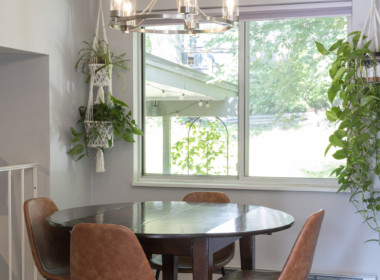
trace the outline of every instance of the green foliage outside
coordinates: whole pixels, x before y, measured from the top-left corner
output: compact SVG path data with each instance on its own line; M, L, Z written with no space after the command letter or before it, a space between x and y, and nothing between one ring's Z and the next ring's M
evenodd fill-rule
M189 136L184 138L173 145L171 149L171 158L172 164L181 167L181 169L189 174L206 175L228 175L228 147L229 135L227 130L220 122L207 120L201 122L188 122L186 126L189 132Z
M327 90L329 81L325 70L331 59L326 57L321 58L318 54L314 44L315 39L329 46L339 38L345 38L347 21L345 17L329 18L289 19L282 20L250 22L248 29L249 40L250 114L271 114L282 115L286 113L304 112L309 109L319 110L329 106L327 98L323 93ZM235 30L218 35L207 43L207 49L219 48L227 44L233 51L234 58L219 65L216 73L217 79L237 83L237 74L235 69L239 69L232 63L238 63L238 31Z

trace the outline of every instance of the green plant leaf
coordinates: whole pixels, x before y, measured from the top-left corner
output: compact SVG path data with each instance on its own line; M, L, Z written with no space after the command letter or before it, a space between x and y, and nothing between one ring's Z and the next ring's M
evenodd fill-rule
M137 135L143 135L143 131L140 129L136 127L132 127L133 133Z
M328 98L331 104L334 100L337 94L340 89L340 85L339 82L333 82L331 86L328 90Z
M85 156L87 155L85 154L83 154L77 158L76 161L78 161L84 157Z
M339 70L340 65L340 61L335 61L334 64L333 62L329 71L329 74L331 78L333 78L337 72L338 68Z
M378 97L371 95L369 96L367 96L362 99L362 106L366 106L371 103L377 101L375 100L380 100Z
M329 49L330 52L336 50L341 44L342 46L343 39L341 39L339 40L332 45Z
M355 140L356 143L360 144L366 141L371 138L371 135L369 133L365 133L363 134L358 136Z
M315 42L317 49L320 53L324 55L328 55L330 52L327 50L326 49L321 43L315 41Z
M329 139L330 144L331 144L336 147L341 147L342 149L345 145L343 141L341 140L342 139L336 136L338 135L334 134L330 136Z
M85 133L81 133L76 135L72 138L72 143L75 143L80 142L83 137L84 137Z
M337 151L332 155L335 159L340 160L347 158L346 152L342 149Z
M74 129L75 128L70 127L71 134L74 136L76 136L80 134L79 132Z
M374 173L379 176L380 174L380 163L376 165L374 169Z
M342 79L343 75L347 72L348 68L346 67L343 67L339 68L333 79L333 83L338 81Z
M339 129L334 132L334 133L337 137L341 139L346 136L346 131L343 129Z
M325 157L332 146L332 144L329 144L325 150L324 156L325 154Z
M128 142L135 142L135 140L134 140L132 132L130 130L126 130L122 137L123 137L124 140Z
M81 154L84 150L84 146L79 144L77 145L76 145L66 153L73 155Z
M326 116L328 119L329 120L333 122L339 119L338 114L340 112L339 108L335 107L331 108L331 109L326 111Z

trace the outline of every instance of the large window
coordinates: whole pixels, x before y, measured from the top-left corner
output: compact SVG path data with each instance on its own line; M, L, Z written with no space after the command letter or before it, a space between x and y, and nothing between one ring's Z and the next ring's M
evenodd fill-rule
M221 34L189 35L144 35L144 123L143 175L157 174L164 175L220 175L234 178L253 177L327 178L336 164L323 155L328 142L328 137L334 128L327 122L324 111L329 105L325 94L329 85L328 68L329 59L319 55L315 47L315 40L329 46L338 38L344 38L347 34L347 17L317 17L245 22L233 29Z

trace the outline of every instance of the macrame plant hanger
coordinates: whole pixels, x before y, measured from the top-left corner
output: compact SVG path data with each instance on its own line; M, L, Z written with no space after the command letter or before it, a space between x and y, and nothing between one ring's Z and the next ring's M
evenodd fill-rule
M376 81L374 82L380 82L380 77L376 76L380 74L380 44L379 46L380 40L379 28L380 26L380 16L379 11L380 5L379 0L371 0L368 13L363 25L361 32L361 36L358 43L358 47L363 47L363 45L369 41L371 41L369 48L374 54L375 58L377 62L371 67L367 69L368 82ZM368 37L364 39L363 36Z
M108 122L93 121L93 110L94 104L105 103L111 103L110 97L106 98L103 87L107 86L108 90L107 94L111 96L112 88L112 65L104 65L94 59L94 61L90 61L88 65L90 74L90 83L89 96L85 119L85 129L89 137L87 145L88 147L97 149L96 156L96 172L105 172L104 163L104 156L103 149L108 148L113 145L113 135L114 133L112 123ZM108 41L105 28L102 4L102 0L100 0L94 39L93 40L93 49L97 49L99 44L103 44L103 50L108 53ZM99 41L99 32L100 18L102 24L104 41ZM94 86L98 88L95 103L93 94L94 90ZM96 130L95 137L91 137L95 134L88 132ZM109 57L109 63L111 63L111 57Z

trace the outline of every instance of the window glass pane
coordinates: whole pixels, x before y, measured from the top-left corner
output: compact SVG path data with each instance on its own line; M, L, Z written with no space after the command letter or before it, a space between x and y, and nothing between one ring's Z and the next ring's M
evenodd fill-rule
M145 60L144 64L145 76L145 132L144 174L212 175L237 175L237 116L238 68L238 28L219 34L187 35L145 34Z
M347 18L343 17L329 18L293 19L249 22L249 45L250 51L249 86L249 176L294 177L324 178L329 176L331 172L337 165L336 161L330 156L324 157L324 151L328 144L328 138L334 129L325 116L325 110L329 105L326 95L330 80L328 73L329 58L321 57L315 47L315 40L329 46L338 39L346 36Z

